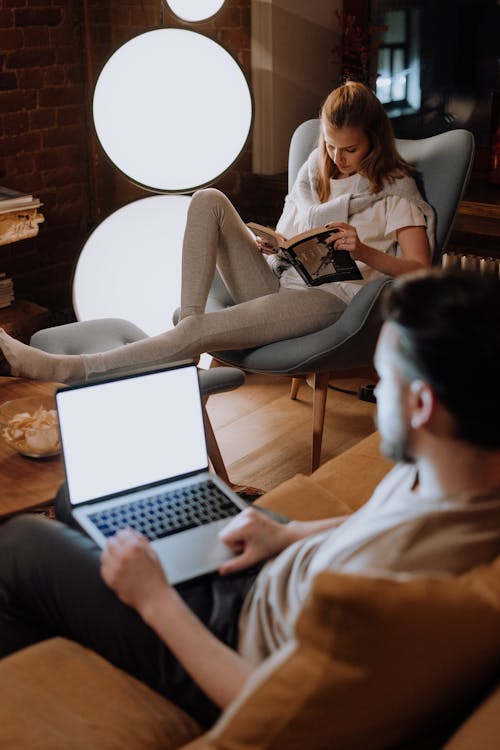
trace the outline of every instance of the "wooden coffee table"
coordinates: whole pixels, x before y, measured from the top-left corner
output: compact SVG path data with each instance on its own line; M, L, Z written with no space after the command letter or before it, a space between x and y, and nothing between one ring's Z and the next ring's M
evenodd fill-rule
M63 464L60 456L43 459L25 458L9 447L0 438L0 518L32 509L51 505L64 478ZM60 384L7 377L0 377L0 403L17 398L39 395L51 396Z

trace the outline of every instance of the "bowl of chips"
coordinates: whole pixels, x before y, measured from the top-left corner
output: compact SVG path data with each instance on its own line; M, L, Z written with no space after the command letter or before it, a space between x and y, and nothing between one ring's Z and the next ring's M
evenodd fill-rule
M7 401L0 405L0 437L8 446L22 455L32 458L45 458L59 454L61 449L57 416L53 397L35 396Z

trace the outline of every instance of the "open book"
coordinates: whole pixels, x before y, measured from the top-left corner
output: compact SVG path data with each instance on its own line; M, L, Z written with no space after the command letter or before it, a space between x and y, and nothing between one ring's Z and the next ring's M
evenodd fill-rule
M290 239L286 239L272 229L253 222L246 224L252 232L273 248L275 253L283 258L293 266L308 285L312 286L339 281L358 280L363 278L356 264L348 251L334 249L334 235L338 230L321 227L296 235Z

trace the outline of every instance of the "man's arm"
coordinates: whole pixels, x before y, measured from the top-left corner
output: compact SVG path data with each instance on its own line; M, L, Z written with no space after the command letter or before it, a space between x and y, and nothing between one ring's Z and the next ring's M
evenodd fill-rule
M252 665L236 652L213 635L185 604L175 589L171 587L165 587L162 595L139 611L144 620L167 645L192 678L211 700L221 708L225 708L239 693L253 669Z
M109 542L101 557L101 574L105 582L123 602L134 609L168 647L192 678L213 702L223 709L237 696L252 670L252 666L236 652L217 639L191 611L173 587L169 584L156 554L145 537L129 529L117 533Z
M296 541L330 529L336 528L345 520L346 516L341 516L332 518L306 522L292 521L284 524L277 522L255 508L247 508L232 519L230 523L220 532L219 537L235 554L218 569L221 574L233 573L252 566L257 563L275 556Z
M168 647L192 678L213 702L222 708L226 707L239 693L254 667L236 652L217 639L191 611L168 581L155 552L145 537L130 529L124 529L111 538L101 556L101 574L104 581L124 603L134 609ZM311 522L292 522L281 524L255 509L248 508L233 519L220 535L223 542L235 551L236 556L222 565L220 573L228 573L243 569L277 554L290 544L309 535L338 526L345 519L337 518Z

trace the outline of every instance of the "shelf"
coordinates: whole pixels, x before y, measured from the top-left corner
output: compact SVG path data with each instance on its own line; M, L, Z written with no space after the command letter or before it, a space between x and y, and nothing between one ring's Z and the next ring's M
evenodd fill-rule
M44 221L44 216L38 210L38 206L33 207L19 208L11 211L0 213L0 246L8 244L32 237L36 236L39 231L39 224Z
M481 234L496 237L500 237L500 204L485 203L471 200L465 200L461 202L456 219L454 228L458 231Z
M488 257L500 258L500 185L495 185L488 183L486 175L482 174L472 178L458 210L448 245L448 250L469 252Z

